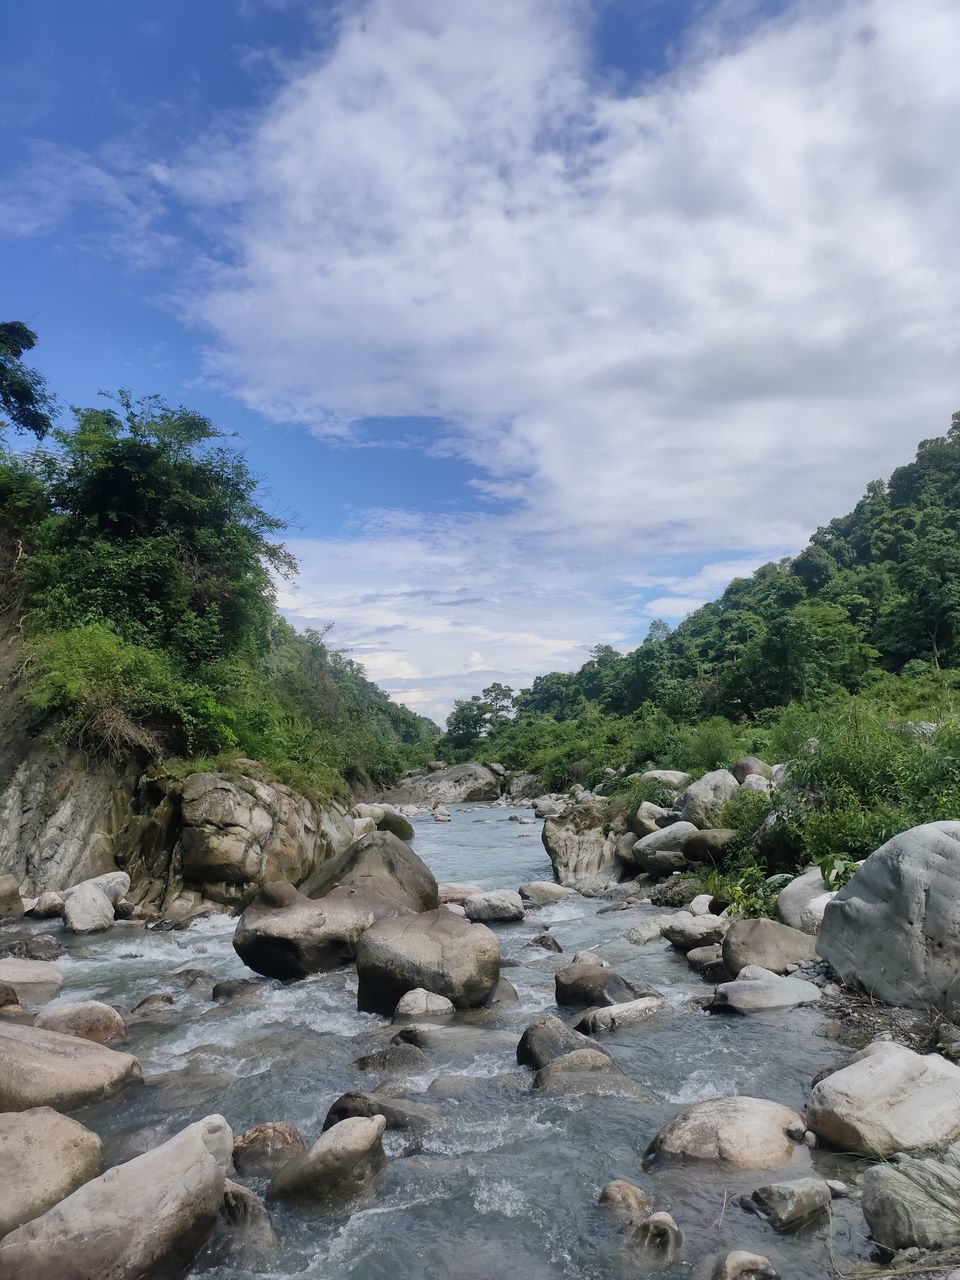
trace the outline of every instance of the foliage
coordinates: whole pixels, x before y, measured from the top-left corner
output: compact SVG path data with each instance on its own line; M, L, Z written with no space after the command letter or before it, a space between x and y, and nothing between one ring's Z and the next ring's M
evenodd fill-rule
M56 412L56 401L47 391L45 382L40 374L23 363L22 356L36 345L37 337L22 321L0 322L0 413L6 416L18 432L30 432L41 440L52 427L52 415Z

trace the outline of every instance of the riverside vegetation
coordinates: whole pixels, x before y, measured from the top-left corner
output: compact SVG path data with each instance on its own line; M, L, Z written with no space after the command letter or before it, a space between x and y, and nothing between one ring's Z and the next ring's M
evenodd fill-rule
M632 655L600 647L578 674L545 676L519 695L499 684L454 708L446 733L393 703L319 633L298 634L276 614L274 579L295 569L243 460L202 416L122 393L106 408L73 411L69 426L25 357L36 338L23 324L0 325L0 408L33 446L0 453L0 1280L160 1280L184 1274L242 1280L252 1274L500 1280L695 1276L696 1280L814 1280L823 1275L924 1274L960 1263L960 731L955 714L959 423L792 560L760 570L670 632L661 623Z

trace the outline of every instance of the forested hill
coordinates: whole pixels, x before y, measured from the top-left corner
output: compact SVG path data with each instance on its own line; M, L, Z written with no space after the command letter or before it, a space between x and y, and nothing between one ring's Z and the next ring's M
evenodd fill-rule
M913 462L896 470L888 482L873 481L853 511L818 530L798 557L764 565L749 578L735 579L717 600L696 610L672 631L664 622L654 622L643 645L626 655L599 645L579 672L543 674L517 695L498 686L457 705L448 723L447 749L471 750L482 740L495 752L535 755L557 745L564 760L579 749L570 731L552 732L550 725L589 720L594 734L599 717L620 718L659 713L678 724L694 724L719 715L738 725L769 723L776 709L797 703L810 706L845 695L874 692L887 698L926 699L955 686L954 673L960 662L960 415L956 415L947 435L923 441Z
M0 325L0 417L33 447L0 449L0 628L22 648L20 691L34 730L91 752L189 764L249 757L308 794L328 795L352 783L387 785L439 734L434 723L395 703L363 674L362 666L325 644L322 632L297 633L276 611L275 579L295 573L295 563L279 539L285 523L265 508L244 458L205 417L151 398L136 401L124 393L102 408L73 410L57 419L57 406L22 357L36 339L24 325Z

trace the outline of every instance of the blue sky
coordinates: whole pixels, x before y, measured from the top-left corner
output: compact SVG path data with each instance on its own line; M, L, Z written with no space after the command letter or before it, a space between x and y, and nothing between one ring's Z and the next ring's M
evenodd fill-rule
M851 506L867 482L909 458L918 440L944 429L957 405L957 181L951 161L960 122L960 11L951 0L781 0L771 2L646 0L352 1L336 6L288 0L90 4L51 0L5 12L0 87L5 143L0 181L0 252L6 317L26 320L41 334L36 361L65 402L90 402L99 389L122 386L194 405L235 431L277 508L296 517L291 537L304 569L281 603L295 622L335 621L334 635L401 701L442 719L452 700L499 678L519 686L544 669L576 666L599 639L630 648L658 614L675 622L737 573L799 548L816 525Z

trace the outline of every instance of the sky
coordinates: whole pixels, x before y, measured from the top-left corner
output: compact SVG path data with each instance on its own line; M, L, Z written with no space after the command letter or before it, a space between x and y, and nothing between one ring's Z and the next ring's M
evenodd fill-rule
M519 688L543 671L579 667L595 643L635 648L657 616L674 624L740 574L800 549L817 526L852 508L867 483L911 459L918 441L943 432L960 403L957 318L960 193L960 6L953 0L352 0L162 0L50 0L5 8L0 53L0 309L39 332L34 362L66 405L121 386L200 409L237 436L274 509L288 517L301 576L281 589L280 606L296 625L335 624L330 637L398 700L441 721L454 701L498 680Z

